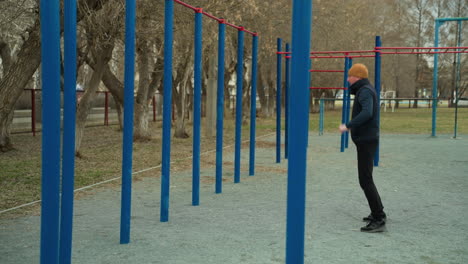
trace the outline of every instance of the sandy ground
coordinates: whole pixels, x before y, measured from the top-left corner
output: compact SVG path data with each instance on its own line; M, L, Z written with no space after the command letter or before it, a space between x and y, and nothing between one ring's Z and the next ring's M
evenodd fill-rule
M305 263L435 263L459 264L468 263L468 135L460 135L461 139L453 140L446 134L433 139L425 135L383 135L381 139L381 162L373 173L388 216L387 232L376 234L360 233L359 228L365 224L360 219L370 212L357 180L355 147L351 144L345 153L339 153L339 134L317 136L314 132L309 139L305 246ZM133 183L131 242L126 245L119 245L120 188L114 185L93 189L75 201L72 263L181 263L233 263L285 263L286 194L287 161L275 164L274 135L258 143L256 176L248 176L248 148L242 150L242 183L233 184L233 153L225 153L223 194L214 194L214 168L203 169L200 206L191 206L191 170L171 174L170 220L165 223L159 222L160 177L147 177ZM0 264L39 263L40 216L28 216L0 220Z

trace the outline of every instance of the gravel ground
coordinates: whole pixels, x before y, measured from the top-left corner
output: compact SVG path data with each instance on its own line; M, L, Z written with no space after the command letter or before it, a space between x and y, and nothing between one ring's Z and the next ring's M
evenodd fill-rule
M356 153L352 142L346 153L339 153L339 134L317 136L314 132L309 139L305 247L305 263L438 263L461 264L468 262L468 135L460 135L461 139L454 140L447 135L431 138L425 135L382 135L380 166L374 169L374 177L388 216L387 232L376 234L360 233L359 228L365 224L360 219L370 212L357 180ZM233 153L225 152L223 194L214 194L214 168L202 169L200 206L191 206L191 170L171 174L170 222L159 222L160 176L149 176L133 183L131 243L126 245L119 245L120 188L115 185L93 189L75 201L72 263L181 263L201 264L210 263L285 263L285 246L287 161L275 164L274 135L258 141L256 176L248 176L248 147L242 150L242 183L233 184ZM0 220L0 264L39 263L40 216L26 216Z

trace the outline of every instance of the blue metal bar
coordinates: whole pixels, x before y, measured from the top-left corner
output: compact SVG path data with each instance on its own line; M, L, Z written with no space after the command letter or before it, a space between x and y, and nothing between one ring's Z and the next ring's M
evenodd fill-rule
M244 32L242 26L238 31L238 40L237 59L237 63L236 94L236 116L235 139L235 159L234 163L235 167L234 176L234 183L240 183L240 169L241 147L241 139L242 117L242 111L243 81L243 63L244 41Z
M351 102L351 96L350 91L351 90L348 89L344 90L344 94L346 94L346 97L343 98L343 100L346 100L345 119L345 124L347 124L350 120L350 116L351 108L350 110ZM347 82L348 72L352 65L352 58L347 58L348 60L347 68L345 71L346 81L344 86L345 88L349 88L349 83ZM350 131L347 131L343 134L345 134L345 148L348 148L349 144Z
M304 263L305 210L306 192L306 172L309 118L309 103L310 89L308 89L310 82L310 61L309 57L311 40L312 18L311 20L312 6L312 1L294 0L293 5L292 40L292 50L295 54L292 58L291 81L290 97L294 99L294 104L290 104L290 128L294 136L289 139L290 147L288 167L287 202L286 257L286 264L300 264Z
M161 192L160 222L167 222L169 218L169 206L170 184L170 163L171 141L171 120L172 88L172 72L173 40L173 27L174 5L173 0L165 0L165 19L164 42L164 65L163 110L162 160Z
M438 54L434 52L434 58L433 79L433 83L432 96L433 100L432 105L432 131L431 135L432 137L436 137L436 129L437 107L438 85ZM439 28L442 22L440 22L441 20L436 19L435 24L435 32L434 47L438 47L439 41ZM433 51L438 51L438 48Z
M323 121L324 115L324 99L322 98L320 98L320 106L319 104L320 108L319 123L319 136L323 135L323 125L324 119Z
M282 79L281 78L282 60L282 56L281 54L277 54L277 79L276 106L276 114L277 112L276 119L277 122L276 127L276 163L280 163L281 161L281 83ZM282 41L279 37L277 40L277 51L281 53L282 46L281 48L282 42Z
M75 153L76 99L76 72L77 50L76 29L77 31L77 11L76 0L71 0L64 3L64 99L63 142L66 142L62 146L63 150L62 183L60 233L60 245L59 260L61 264L66 264L71 263L72 241L73 217L74 183Z
M216 180L215 193L222 193L222 171L223 149L223 132L224 110L224 74L225 40L225 20L219 21L218 44L218 71L217 94L216 134Z
M120 243L125 244L129 243L130 239L131 203L132 179L132 166L133 144L133 122L134 100L134 83L135 61L135 33L136 5L135 0L126 0L125 37L125 55L124 78L124 120L123 143L122 170L121 218L120 235Z
M375 88L377 96L377 121L379 129L380 131L380 103L381 81L381 54L378 52L376 52L375 57ZM380 143L379 143L376 150L374 157L374 166L379 166L380 152ZM377 49L382 46L381 38L380 36L376 36L376 45Z
M255 144L256 138L255 140L256 130L256 109L257 87L257 73L258 51L258 36L254 34L252 41L252 70L251 93L251 99L250 134L250 139L249 172L249 176L253 176L255 168Z
M41 219L40 264L54 264L59 262L59 213L60 163L60 31L59 8L59 1L50 1L40 0L41 39L42 75L43 107L42 114L43 118L42 153L42 185L41 198L42 202L41 211Z
M464 21L468 20L468 17L456 17L452 18L436 18L436 23L439 22L454 21Z
M289 100L290 100L289 96L290 78L290 59L291 58L287 57L285 63L285 96L284 94L285 100L285 159L288 159L288 145L289 125ZM290 47L288 42L286 45L285 51L288 52L290 51Z
M342 117L341 122L342 124L346 124L346 113L347 107L346 108L347 99L346 101L347 90L343 90L342 109ZM343 87L345 87L348 85L347 76L348 69L349 65L349 58L346 57L345 59L344 66L344 80ZM341 136L340 141L340 152L344 152L345 148L345 139L346 133L343 133L339 136Z
M192 171L193 175L192 180L192 205L195 206L199 205L200 179L200 159L201 115L201 96L202 74L202 18L203 16L202 9L198 9L195 14L195 36L194 43L195 41L194 55L194 97L193 102L194 108L193 113L194 117L193 134L193 162Z
M458 121L458 108L459 96L460 76L460 67L461 55L459 52L457 55L456 77L455 102L455 111L454 132L454 136L453 138L457 139ZM457 22L458 26L458 36L457 47L461 47L461 37L462 27L461 20Z

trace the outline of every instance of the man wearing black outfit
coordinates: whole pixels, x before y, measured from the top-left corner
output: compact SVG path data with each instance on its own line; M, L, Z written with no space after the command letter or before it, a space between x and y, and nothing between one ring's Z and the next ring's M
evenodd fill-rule
M352 113L352 119L349 123L340 125L339 129L341 133L350 130L352 139L356 146L357 152L359 181L360 185L363 190L368 202L371 212L369 216L363 218L364 221L368 221L367 225L360 229L364 232L382 232L386 230L385 227L386 215L384 211L380 196L374 183L372 174L374 157L379 141L378 108L377 94L374 88L370 83L368 79L368 71L366 66L362 64L355 64L350 69L348 75L348 82L351 84L350 89L351 94L355 95Z

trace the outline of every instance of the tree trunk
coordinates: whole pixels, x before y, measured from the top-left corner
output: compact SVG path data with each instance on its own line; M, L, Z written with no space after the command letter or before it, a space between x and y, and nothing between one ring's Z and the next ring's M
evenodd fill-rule
M190 77L191 77L192 69L188 64L192 61L193 53L193 46L190 46L188 50L189 54L186 58L184 62L180 64L177 75L176 81L174 82L173 91L174 99L177 110L177 118L175 126L174 137L177 138L188 138L189 136L185 130L186 120L186 109L187 111L186 99L187 89L186 89L188 82L191 82ZM177 85L179 89L177 92Z
M264 88L266 87L265 82L262 71L260 70L260 66L259 64L258 77L258 83L257 92L259 97L260 103L260 111L263 116L267 116L267 105L268 103Z
M30 32L29 38L24 43L17 56L17 59L9 68L0 83L0 148L3 152L12 149L12 143L10 137L11 126L13 118L14 106L21 95L24 88L31 78L39 66L41 58L40 32L39 25L39 18L37 18L35 23Z
M138 55L137 59L139 76L138 87L137 96L136 94L134 109L134 140L141 141L146 141L151 139L151 134L149 130L149 125L148 121L149 115L148 89L149 83L149 55L148 42L141 38L137 40L137 51Z
M92 104L95 98L95 94L98 88L105 70L105 67L111 58L114 45L112 44L107 45L97 52L96 59L95 57L96 65L95 69L93 72L92 76L86 86L85 91L79 102L77 107L76 122L76 132L75 143L76 149L75 154L79 157L81 156L80 152L82 139L84 134L84 130L86 122L87 117L91 108Z
M118 118L118 122L119 126L118 131L123 131L123 117L122 112L123 106L115 97L111 92L112 97L113 96L116 108L116 110Z
M11 113L14 111L14 107L24 88L31 78L39 66L41 59L40 19L38 15L32 27L26 30L29 36L23 43L16 57L16 61L13 62L1 81L0 79L0 149L8 150L12 148L12 143L10 137L10 127L12 123ZM92 0L86 0L87 7L86 11L101 9L103 4L107 3L107 0L96 1ZM81 7L77 11L77 21L81 20L85 14L83 13Z
M209 57L208 66L207 77L208 75L207 83L206 116L206 122L204 131L207 137L214 137L216 134L216 123L217 89L217 56L215 55Z

